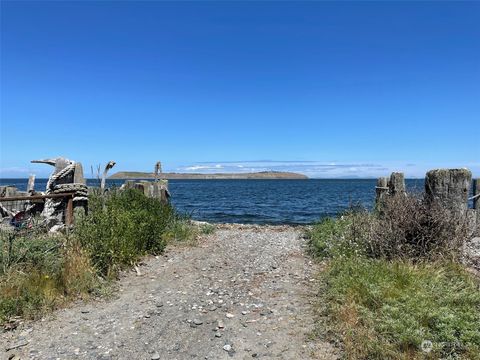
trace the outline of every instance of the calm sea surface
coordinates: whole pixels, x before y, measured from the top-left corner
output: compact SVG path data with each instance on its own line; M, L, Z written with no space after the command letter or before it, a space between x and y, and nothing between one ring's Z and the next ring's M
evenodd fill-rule
M352 203L360 203L368 208L372 207L375 195L376 180L372 179L357 180L319 179L307 180L169 180L169 189L172 196L171 201L179 211L191 215L193 219L214 222L257 223L286 224L302 224L315 222L323 217L336 215L346 209ZM27 185L27 179L0 179L0 185L13 185L21 190L25 190ZM424 180L407 180L407 187L411 189L422 189ZM36 179L36 190L41 191L45 190L47 179ZM123 184L123 180L107 180L108 186L119 186ZM88 185L98 186L98 180L88 180Z

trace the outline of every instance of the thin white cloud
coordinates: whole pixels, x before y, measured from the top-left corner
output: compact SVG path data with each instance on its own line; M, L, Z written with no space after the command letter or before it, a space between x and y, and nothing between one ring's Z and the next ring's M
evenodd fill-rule
M180 167L176 170L183 172L190 172L213 173L221 171L226 173L245 172L278 171L284 171L301 173L313 178L373 178L383 176L388 176L391 172L396 171L404 172L406 177L413 177L420 178L424 176L427 171L436 168L444 168L467 167L472 171L474 177L480 176L480 167L478 163L460 163L453 164L448 163L427 165L404 162L392 162L388 164L384 164L369 162L360 162L356 163L352 162L320 161L286 161L256 160L254 161L246 161L204 162L194 164Z
M216 173L220 170L225 173L246 172L277 171L292 172L296 172L304 174L310 177L369 177L385 175L388 169L382 165L365 163L345 163L329 162L307 161L272 161L266 160L264 161L242 161L236 162L232 161L226 162L203 162L179 167L175 170L182 172Z
M215 164L217 165L196 165L184 167L181 167L177 168L177 170L182 171L188 171L186 172L195 171L205 171L218 170L223 168L224 167L220 164Z

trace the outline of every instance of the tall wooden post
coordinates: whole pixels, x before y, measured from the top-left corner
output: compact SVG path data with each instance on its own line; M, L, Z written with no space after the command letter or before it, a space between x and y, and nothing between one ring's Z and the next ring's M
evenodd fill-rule
M377 179L376 192L376 201L375 201L377 210L381 203L383 198L388 195L389 188L388 187L388 179L385 177L381 177Z
M68 227L69 226L73 224L73 195L71 196L69 196L67 200L67 204L65 216L65 223Z
M109 170L115 166L116 162L114 161L109 161L106 165L102 175L101 184L101 186L100 187L103 195L103 191L104 192L106 184L106 177Z
M35 179L35 175L30 175L29 178L27 188L27 192L32 192L34 191Z
M473 208L479 211L480 213L480 178L478 178L473 180L473 194L474 198L473 203Z
M438 169L427 172L425 180L425 185L426 197L428 201L437 201L454 212L460 214L465 214L468 208L468 199L472 176L471 172L467 169Z
M400 172L392 172L390 176L390 178L388 182L389 192L390 195L396 195L400 194L401 195L406 193L406 189L405 182L404 174Z

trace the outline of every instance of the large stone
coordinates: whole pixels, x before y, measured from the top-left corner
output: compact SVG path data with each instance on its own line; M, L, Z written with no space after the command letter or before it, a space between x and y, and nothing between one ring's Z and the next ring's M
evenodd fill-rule
M451 210L460 213L465 213L468 208L468 197L471 184L472 174L468 169L438 169L427 172L425 180L425 195L427 200L431 202L438 201Z

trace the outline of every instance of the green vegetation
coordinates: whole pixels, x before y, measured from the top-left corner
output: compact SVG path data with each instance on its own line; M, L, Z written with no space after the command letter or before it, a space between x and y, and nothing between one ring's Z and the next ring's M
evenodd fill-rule
M133 265L144 255L161 253L169 241L184 241L191 243L198 234L198 230L189 224L186 218L179 215L171 206L145 196L137 190L127 190L122 192L112 191L104 196L92 196L89 200L89 214L78 220L74 230L70 233L53 235L42 232L7 230L0 231L0 322L4 322L13 316L35 317L46 311L56 308L73 299L95 296L104 290L109 279L115 278L119 270Z
M138 258L146 254L157 254L163 251L167 243L166 236L171 230L172 225L176 223L179 217L171 206L163 204L156 199L146 197L141 192L131 189L120 192L113 192L106 197L93 197L89 202L89 215L76 225L75 234L83 248L87 250L91 256L93 266L103 275L115 274L118 270L127 265L131 265L136 262Z
M6 321L13 316L20 316L30 318L59 306L74 298L86 298L101 290L102 282L97 276L87 252L79 246L74 239L63 235L57 236L42 234L17 234L13 239L9 233L0 232L1 259L0 284L0 322ZM12 248L8 249L10 240L12 240Z
M381 212L371 214L364 211L351 211L336 219L326 219L317 224L308 232L312 253L327 264L321 275L322 283L319 295L319 335L338 341L342 344L346 359L427 359L447 358L480 359L480 293L478 279L468 273L457 263L451 260L458 258L458 251L453 244L457 244L462 233L459 225L453 230L447 226L455 221L443 213L435 210L428 216L430 220L425 222L424 209L419 209L411 199L397 200L385 204ZM399 200L411 213L394 214L390 206L398 206ZM428 249L421 248L421 244L427 244Z
M201 234L207 235L210 234L214 233L215 229L215 226L211 224L205 223L207 224L201 224L200 226L200 230Z

